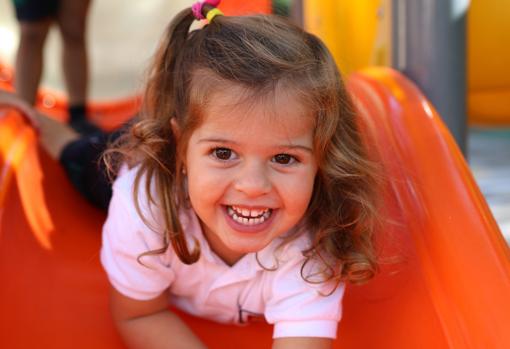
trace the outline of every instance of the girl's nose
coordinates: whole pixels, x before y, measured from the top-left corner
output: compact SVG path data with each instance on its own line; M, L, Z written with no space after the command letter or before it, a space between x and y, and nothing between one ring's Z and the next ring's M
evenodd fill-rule
M256 161L251 161L253 162L246 163L240 168L234 185L235 189L241 192L250 197L254 197L266 194L270 191L272 186L270 180L268 176L267 169L263 164Z

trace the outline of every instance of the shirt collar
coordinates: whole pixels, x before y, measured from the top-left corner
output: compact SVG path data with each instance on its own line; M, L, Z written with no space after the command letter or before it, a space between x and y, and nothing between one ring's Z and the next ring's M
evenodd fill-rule
M256 253L249 253L242 257L237 263L232 266L228 266L223 260L212 251L202 231L199 219L192 209L181 211L179 217L184 231L185 229L188 246L193 246L195 239L200 245L201 254L200 259L204 259L204 263L211 263L225 267L216 280L211 288L217 288L244 281L251 279L259 272L276 270L281 263L285 261L289 244L285 243L286 239L295 234L299 235L292 241L297 241L297 247L304 249L308 245L309 239L303 228L297 228L290 231L283 236L275 239L264 248Z

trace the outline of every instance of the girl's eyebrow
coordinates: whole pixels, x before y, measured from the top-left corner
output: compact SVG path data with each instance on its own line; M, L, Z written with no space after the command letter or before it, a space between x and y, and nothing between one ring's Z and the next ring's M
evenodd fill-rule
M305 151L310 153L314 153L313 152L312 148L304 145L294 144L287 144L285 145L281 145L275 146L276 149L295 150L300 150ZM239 145L239 143L234 141L220 138L206 138L198 140L198 143L221 143L226 144Z
M313 153L313 149L307 146L297 144L293 144L291 145L285 145L277 146L276 148L280 149L291 150L302 150L311 153Z

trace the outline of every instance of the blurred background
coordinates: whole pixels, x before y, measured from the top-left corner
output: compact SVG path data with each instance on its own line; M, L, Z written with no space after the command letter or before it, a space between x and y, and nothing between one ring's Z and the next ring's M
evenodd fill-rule
M345 75L368 66L377 65L394 66L416 82L436 107L450 129L469 162L472 171L507 241L510 241L510 64L510 2L498 0L440 0L436 1L402 0L305 0L301 1L275 0L270 5L275 13L291 17L298 23L321 37L327 44ZM87 39L90 63L89 98L94 101L110 101L139 94L148 62L169 19L179 10L194 3L187 0L153 0L149 1L121 0L97 1L92 1L88 18ZM0 62L13 67L20 34L14 12L12 0L0 0ZM44 69L41 86L50 90L65 92L61 66L61 43L58 30L52 27L44 49ZM0 71L0 79L10 79L7 71Z
M90 97L95 100L108 100L122 97L126 97L139 92L144 71L151 56L170 18L179 10L190 5L193 1L179 0L154 0L148 1L118 0L92 1L88 17L87 40L91 67L90 86ZM55 90L64 91L64 81L61 66L61 42L57 27L53 26L50 30L44 50L44 69L42 81L42 85ZM16 19L12 0L0 0L0 57L12 65L14 64L19 37L19 31Z

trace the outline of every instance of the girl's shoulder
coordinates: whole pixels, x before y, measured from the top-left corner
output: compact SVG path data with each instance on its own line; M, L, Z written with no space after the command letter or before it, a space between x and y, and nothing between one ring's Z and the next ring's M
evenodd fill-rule
M116 178L113 183L113 191L123 193L132 193L138 173L140 170L140 166L135 166L130 168L126 165L122 165L120 169ZM141 175L143 176L142 180L145 180L145 175Z
M139 166L130 167L123 165L120 170L117 177L114 182L112 188L112 198L108 212L108 216L113 216L120 207L127 219L138 225L147 225L154 228L162 225L162 218L157 201L153 183L150 184L151 194L151 201L146 190L146 175L142 173L139 180L138 189L135 197L135 184L140 170Z
M144 231L151 231L160 234L165 230L164 216L153 180L149 183L150 193L150 199L146 189L147 174L141 172L139 180L138 189L135 196L135 186L138 175L139 177L140 166L129 167L125 165L121 167L117 177L114 182L112 187L113 193L108 213L108 217L115 215L136 227L143 228ZM179 220L184 229L189 233L187 237L192 243L196 237L202 235L197 232L201 229L197 218L192 209L182 208L179 212Z

